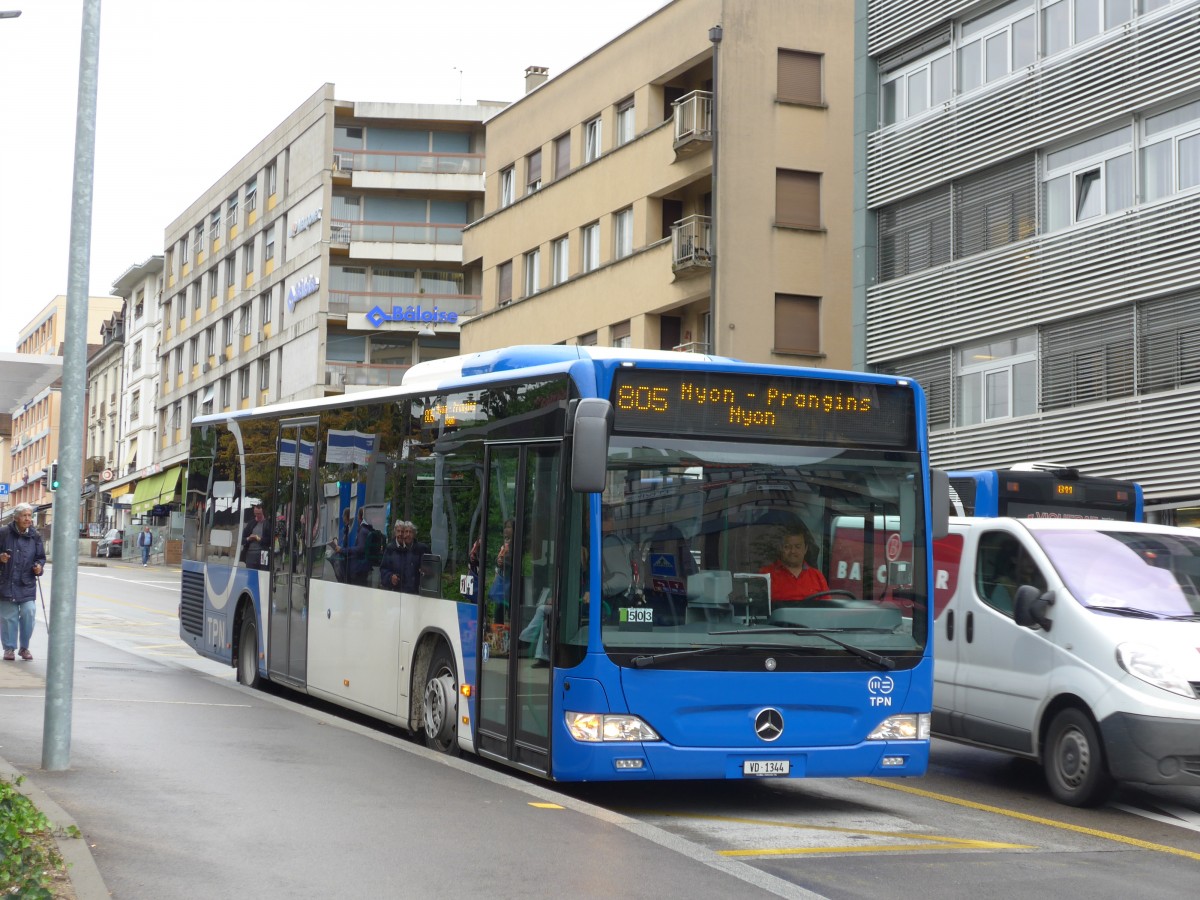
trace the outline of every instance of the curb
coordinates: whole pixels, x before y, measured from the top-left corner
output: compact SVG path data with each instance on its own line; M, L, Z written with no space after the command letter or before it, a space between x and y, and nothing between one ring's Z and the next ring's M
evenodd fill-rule
M74 838L56 834L55 839L60 853L67 866L67 873L78 900L110 900L111 895L102 878L85 837ZM44 814L56 831L73 827L78 828L73 819L27 776L17 770L8 762L0 756L0 774L12 781L16 790L25 796ZM15 783L18 778L24 779L20 785Z

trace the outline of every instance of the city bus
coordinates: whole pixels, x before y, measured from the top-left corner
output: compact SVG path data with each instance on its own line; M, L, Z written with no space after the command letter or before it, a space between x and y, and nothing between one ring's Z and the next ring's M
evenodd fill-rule
M233 666L242 685L271 682L404 728L438 752L475 754L556 781L918 775L927 767L932 699L932 540L948 528L948 487L943 473L929 472L924 393L912 379L762 365L688 353L567 346L511 348L415 364L398 387L203 416L191 423L179 634L198 654ZM810 538L804 565L837 586L797 597L768 572L785 537L801 529ZM397 523L412 523L422 546L407 586L394 579ZM868 584L834 577L832 540L841 522L837 565L867 574ZM380 532L390 538L382 551L366 539ZM857 540L846 539L846 522L857 522ZM896 538L876 541L875 522Z
M1140 485L1132 481L1082 475L1077 468L1045 464L1030 463L1002 469L952 471L948 473L956 515L982 517L1105 519L1121 521L1144 521L1143 493Z

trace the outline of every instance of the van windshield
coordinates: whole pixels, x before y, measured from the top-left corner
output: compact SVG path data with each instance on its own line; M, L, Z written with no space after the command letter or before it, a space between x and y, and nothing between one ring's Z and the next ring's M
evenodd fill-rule
M1146 532L1073 530L1035 533L1034 537L1047 554L1071 594L1084 606L1153 614L1157 616L1189 618L1200 614L1200 537L1185 534Z

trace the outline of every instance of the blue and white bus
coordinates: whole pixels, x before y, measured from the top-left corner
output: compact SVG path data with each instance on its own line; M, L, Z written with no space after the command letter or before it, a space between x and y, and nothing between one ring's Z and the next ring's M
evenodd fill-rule
M916 383L899 377L757 365L684 353L555 346L511 348L413 365L401 387L206 416L192 423L182 584L181 637L201 655L233 665L243 685L274 682L412 731L442 753L472 752L557 781L923 774L927 765L932 694L931 542L946 524L946 482L928 470L924 395ZM808 538L804 577L838 585L800 598L771 570L784 537L800 531ZM424 547L408 591L393 585L396 524L412 522ZM836 522L858 521L858 541L840 540L838 566L860 578L835 578L830 548ZM888 541L866 533L876 521L889 523ZM390 536L381 550L372 533Z
M956 515L987 517L1099 519L1144 522L1142 486L1132 481L1083 475L1076 468L1042 463L1025 463L1010 468L952 471L948 474Z

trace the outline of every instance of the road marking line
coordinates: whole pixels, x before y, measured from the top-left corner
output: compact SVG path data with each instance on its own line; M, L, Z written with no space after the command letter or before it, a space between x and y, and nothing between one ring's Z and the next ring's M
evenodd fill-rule
M934 849L941 850L953 849L988 850L1008 849L1031 850L1034 846L967 839L936 835L895 832L828 825L819 825L730 816L666 812L651 810L632 810L627 812L645 815L697 820L705 820L807 831L871 836L891 839L917 841L917 845L865 845L841 847L783 848L728 850L714 851L721 855L734 856L778 855L814 853L901 851Z
M1024 813L999 807L982 804L948 795L936 793L905 785L872 778L856 778L859 782L903 792L981 811L1112 841L1153 851L1176 855L1191 859L1200 860L1200 853L1145 841L1127 836Z
M541 809L564 809L564 807L558 804L543 802L528 802L529 806Z
M1173 809L1167 809L1168 815L1153 812L1149 810L1118 803L1110 803L1109 806L1138 816L1168 824L1200 832L1200 824L1190 821L1196 817L1194 813L1190 814L1181 808L1175 808L1181 811L1177 814L1173 814Z
M98 697L76 696L75 701L107 702L140 704L194 706L222 708L239 708L248 709L253 708L253 704L212 703L206 702L157 700L150 700L110 697ZM45 699L45 695L27 694L0 694L0 698L8 698Z

